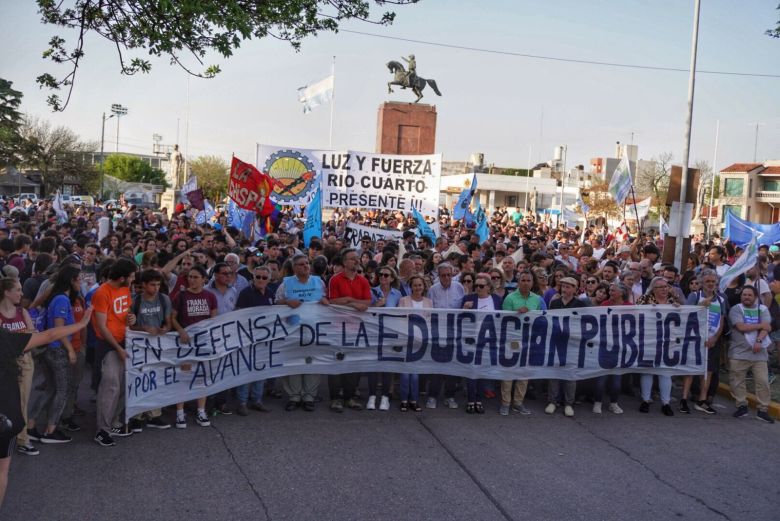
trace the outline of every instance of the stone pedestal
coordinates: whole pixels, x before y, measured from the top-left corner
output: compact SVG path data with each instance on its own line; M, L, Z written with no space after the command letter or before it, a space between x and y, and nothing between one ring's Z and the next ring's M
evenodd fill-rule
M433 154L435 150L436 122L437 118L436 107L432 105L394 102L385 102L378 108L376 153L389 154L407 154L411 155L424 154Z
M167 189L161 194L160 205L161 212L163 208L167 208L168 212L167 215L172 216L174 212L177 201L177 197L179 191L171 189Z

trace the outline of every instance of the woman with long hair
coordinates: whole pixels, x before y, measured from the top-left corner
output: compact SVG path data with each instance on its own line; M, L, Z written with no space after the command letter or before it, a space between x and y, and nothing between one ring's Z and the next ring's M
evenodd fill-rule
M401 399L400 410L404 412L411 410L415 412L421 412L421 407L419 404L419 374L412 374L402 373L400 376L400 395ZM410 295L402 297L399 302L399 307L417 309L415 310L429 309L433 308L432 300L424 296L427 289L425 279L419 275L412 275L408 281L411 291Z
M371 288L371 307L398 307L401 298L401 294L398 288L399 282L395 270L387 266L383 266L377 271L379 283L376 287ZM390 390L392 377L392 373L385 372L381 373L372 372L368 374L368 385L369 395L366 407L367 410L374 410L377 408L376 401L378 382L381 377L382 387L382 394L380 398L379 409L385 411L390 409Z
M45 391L37 395L31 404L28 421L28 433L32 439L46 444L65 443L70 442L71 438L60 431L58 425L66 407L72 374L71 366L77 363L78 355L71 341L72 337L66 336L60 340L50 343L42 357L44 372L46 376ZM46 327L58 327L76 324L73 308L80 294L80 267L68 264L61 268L57 274L48 297L44 303L46 318ZM36 428L37 421L42 413L46 413L46 429L40 433Z
M492 287L492 294L498 296L502 302L508 292L504 284L504 279L502 271L498 268L491 268L487 273L489 274ZM468 291L471 292L471 287ZM461 279L463 276L461 274Z

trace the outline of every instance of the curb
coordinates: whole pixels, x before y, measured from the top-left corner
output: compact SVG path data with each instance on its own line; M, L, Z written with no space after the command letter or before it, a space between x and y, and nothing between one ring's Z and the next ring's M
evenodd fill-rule
M728 399L733 402L733 398L731 394L729 385L721 382L719 385L718 394ZM771 400L768 411L771 416L775 418L780 418L780 403ZM756 408L758 401L754 393L747 393L747 400L750 408Z

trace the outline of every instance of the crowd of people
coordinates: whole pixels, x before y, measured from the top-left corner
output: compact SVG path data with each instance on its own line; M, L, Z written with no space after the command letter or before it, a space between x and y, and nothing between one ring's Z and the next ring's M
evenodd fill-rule
M439 238L417 237L414 218L388 211L336 210L324 220L322 236L303 247L303 221L291 210L283 214L273 231L248 237L228 224L224 211L206 224L197 224L193 210L180 205L174 215L125 205L115 208L78 206L58 215L48 200L16 207L0 200L0 324L2 328L0 410L13 426L0 433L0 462L8 462L11 452L38 455L40 445L68 443L86 411L78 405L90 402L81 384L86 377L94 393L97 430L94 440L103 447L147 428L188 428L188 412L198 426L209 426L217 414L247 416L251 411L270 412L267 396L283 398L285 411L314 411L321 400L337 414L345 409L389 410L395 394L399 410L415 412L440 405L456 410L465 391L465 413L485 414L487 400L497 398L499 415L531 414L526 398L546 399L544 413L573 416L576 404L589 400L592 413L621 412L620 395L639 388L640 412L647 413L658 395L663 415L672 416L672 377L660 375L606 375L590 381L470 380L447 375L367 373L367 392L360 389L361 374L288 376L271 381L259 381L196 400L195 404L176 403L174 414L154 409L124 422L124 340L128 329L158 335L175 331L184 343L189 341L187 326L237 309L273 305L300 306L302 302L347 306L362 312L371 307L502 310L524 313L535 310L659 304L705 306L708 310L707 377L680 377L681 394L675 403L679 413L717 414L711 403L718 387L721 367L727 367L737 417L748 415L746 379L751 375L758 401L757 418L769 422L771 354L780 343L780 252L777 245L762 245L757 264L719 291L720 278L743 252L728 241L695 236L684 270L661 261L663 239L652 231L636 233L594 224L584 230L569 229L500 208L490 216L490 239L481 241L474 229L451 219L447 208L440 208ZM403 232L399 240L363 236L354 248L345 237L348 223Z

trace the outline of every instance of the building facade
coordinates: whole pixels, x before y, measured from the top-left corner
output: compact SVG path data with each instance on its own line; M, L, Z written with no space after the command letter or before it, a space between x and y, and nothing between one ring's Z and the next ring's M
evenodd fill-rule
M725 227L725 215L729 211L746 220L763 224L771 224L780 222L780 159L763 163L737 163L729 166L720 171L720 192L718 202L718 214L721 228Z

